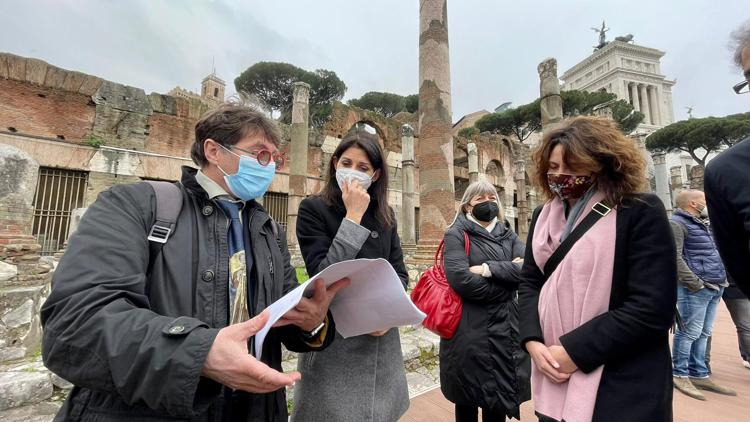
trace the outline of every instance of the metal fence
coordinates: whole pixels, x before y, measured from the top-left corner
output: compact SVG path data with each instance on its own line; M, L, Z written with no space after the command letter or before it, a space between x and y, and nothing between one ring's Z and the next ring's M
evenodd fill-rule
M286 230L288 221L288 194L284 193L271 192L267 192L263 199L263 206L274 220Z
M88 178L88 172L40 167L34 202L34 214L32 228L32 233L42 248L41 255L52 255L60 249L67 239L71 213L73 209L83 207Z

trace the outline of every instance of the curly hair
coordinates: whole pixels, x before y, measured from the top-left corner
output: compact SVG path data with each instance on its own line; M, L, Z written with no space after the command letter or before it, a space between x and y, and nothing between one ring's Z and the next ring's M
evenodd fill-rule
M741 26L731 33L730 43L730 47L733 51L733 59L735 64L740 67L742 66L742 53L745 48L750 46L750 20L748 20L741 25Z
M547 133L532 155L535 166L533 179L549 201L555 194L550 190L547 180L551 152L559 144L563 149L563 159L566 165L584 172L589 171L595 175L598 188L604 193L606 202L611 206L620 205L624 199L644 190L647 184L645 159L633 140L624 135L613 120L605 117L578 116L564 120Z

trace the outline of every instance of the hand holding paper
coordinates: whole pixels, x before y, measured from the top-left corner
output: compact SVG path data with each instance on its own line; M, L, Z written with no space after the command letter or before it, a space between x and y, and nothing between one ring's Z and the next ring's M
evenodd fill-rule
M330 309L334 319L338 333L345 338L360 335L380 332L394 327L419 324L426 316L412 302L404 290L400 280L390 263L383 258L377 259L358 259L336 263L330 266L281 298L268 307L269 319L266 324L255 336L255 355L260 358L264 339L271 327L291 310L296 308L305 295L314 297L312 283L319 279L325 280L324 284L330 288L335 281L348 277L350 285L337 291L330 304Z
M311 298L302 297L299 303L280 318L273 326L295 325L307 332L311 331L321 324L324 320L326 316L331 302L339 291L347 287L350 283L350 279L343 279L339 280L327 287L323 279L318 278L313 284L313 289L314 293Z

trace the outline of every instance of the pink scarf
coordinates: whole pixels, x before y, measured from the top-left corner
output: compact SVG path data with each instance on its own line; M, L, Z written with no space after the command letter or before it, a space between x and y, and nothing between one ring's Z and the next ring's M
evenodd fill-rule
M602 218L577 241L541 289L539 300L539 316L546 346L561 345L559 338L597 316L608 311L614 262L616 227L616 211L614 208L608 215ZM603 366L587 374L580 371L574 372L566 383L554 384L533 365L531 379L535 408L537 412L560 421L573 422L591 422ZM532 241L533 255L537 265L541 270L559 244L566 222L562 200L557 198L545 204L537 220ZM602 193L595 193L576 222L576 227L591 210L591 206L603 199Z

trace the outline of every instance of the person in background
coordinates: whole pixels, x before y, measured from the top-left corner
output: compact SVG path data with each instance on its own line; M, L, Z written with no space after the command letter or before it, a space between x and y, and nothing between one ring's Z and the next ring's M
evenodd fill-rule
M750 297L750 143L747 138L720 154L709 162L705 170L704 185L708 207L711 211L709 216L719 251L727 270L739 289L743 291L746 297ZM742 73L742 80L733 87L734 93L745 95L750 101L750 26L750 21L747 21L731 35L734 48L734 61Z
M565 120L548 131L533 154L536 183L548 200L534 211L526 248L519 293L521 342L532 358L532 396L539 421L597 422L672 421L672 384L668 329L672 326L676 299L676 269L674 244L663 240L672 237L663 203L653 194L641 193L646 185L645 161L632 140L624 136L613 120L602 117L576 117ZM580 222L596 211L600 217L575 243L550 275L543 272L547 262L562 242L574 233Z
M308 273L312 275L335 263L356 258L383 258L389 261L406 288L408 279L393 211L388 203L388 169L378 138L362 126L352 130L343 138L331 157L325 185L319 194L304 199L300 204L296 229L300 248ZM304 377L296 384L292 422L343 421L396 421L408 410L409 398L398 328L383 331L344 339L337 333L336 340L324 354L302 354L298 360L298 369Z
M712 382L706 360L707 341L711 334L719 302L725 287L728 286L725 269L717 250L709 227L700 217L707 218L708 214L704 193L697 190L683 190L678 193L675 200L676 209L670 220L676 251L676 263L678 271L677 308L683 323L683 328L678 327L674 335L672 353L674 385L680 392L699 400L706 400L700 389L727 395L736 395L735 391Z
M459 211L444 237L444 267L448 284L462 299L462 315L454 337L440 340L440 381L441 389L446 398L455 404L455 418L457 422L477 422L479 407L482 411L482 418L484 422L504 421L506 416L520 419L520 404L530 399L529 374L529 362L519 345L518 328L518 310L516 297L525 247L503 217L501 205L495 187L487 181L477 181L468 186L461 200ZM468 257L466 253L464 233L470 242Z

